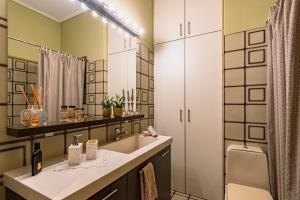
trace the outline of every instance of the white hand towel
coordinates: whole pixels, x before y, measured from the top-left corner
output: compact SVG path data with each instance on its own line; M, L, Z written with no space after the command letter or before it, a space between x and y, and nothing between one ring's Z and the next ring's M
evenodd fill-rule
M149 133L150 131L151 136L156 137L158 136L157 131L151 126L149 126L148 129Z

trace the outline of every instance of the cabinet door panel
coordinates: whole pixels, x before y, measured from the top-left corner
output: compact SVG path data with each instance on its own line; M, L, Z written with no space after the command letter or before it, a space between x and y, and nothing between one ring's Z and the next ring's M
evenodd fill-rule
M154 43L156 44L174 40L183 38L184 36L184 0L155 0L154 3Z
M172 189L182 192L185 192L185 150L184 117L183 113L184 107L184 40L179 40L158 45L155 46L155 60L154 58L155 66L155 125L160 134L172 136L173 138L171 163L172 175ZM181 112L182 116L179 116Z
M129 38L128 41L127 41L122 33L121 35L116 28L112 28L109 24L108 26L108 54L111 54L121 52L127 50L129 43L128 44Z
M223 148L222 125L222 31L214 33L208 34L186 39L186 107L188 114L186 126L186 156L187 178L187 193L207 199L212 200L218 200L222 199L223 187Z
M128 56L128 52L119 52L121 53L117 53L109 55L108 56L108 96L113 97L117 94L122 94L122 89L126 89L127 87L127 74Z
M215 31L222 30L222 0L186 0L186 36L188 37Z

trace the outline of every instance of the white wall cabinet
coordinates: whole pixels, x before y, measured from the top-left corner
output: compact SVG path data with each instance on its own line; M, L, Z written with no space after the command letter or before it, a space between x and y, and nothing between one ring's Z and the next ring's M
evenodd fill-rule
M154 3L154 40L155 44L161 43L165 42L184 38L184 0L155 0Z
M121 33L119 33L117 29L110 26L108 26L108 54L112 54L130 50L138 48L137 47L137 39L136 37L128 36L130 37L125 37L125 35Z
M190 37L198 35L222 30L222 22L223 12L222 0L154 0L154 43L157 44L185 38L186 37Z
M187 116L186 125L186 193L211 200L217 200L222 199L223 186L223 158L222 115L222 31L203 35L186 39L185 50L186 54L185 58L186 80L186 114Z
M222 0L185 0L185 16L186 22L185 20L186 37L189 37L206 33L223 30L222 29Z
M171 158L172 188L177 190L175 191L185 192L185 146L184 142L185 138L184 123L184 50L184 40L180 40L169 43L166 43L155 46L155 113L155 125L161 134L170 135L173 137L172 152Z
M178 191L211 200L221 200L223 195L223 162L222 109L222 31L201 35L176 41L155 45L155 126L160 134L173 136L172 153L172 189Z

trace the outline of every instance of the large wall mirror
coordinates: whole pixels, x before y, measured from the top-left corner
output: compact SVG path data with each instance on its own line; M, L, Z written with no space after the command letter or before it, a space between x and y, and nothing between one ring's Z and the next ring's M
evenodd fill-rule
M114 27L104 22L101 18L85 8L77 1L62 0L7 0L8 6L8 101L8 125L20 124L20 112L28 106L28 102L23 98L22 89L28 97L29 102L34 102L31 85L38 85L42 88L35 88L40 97L41 105L45 107L48 113L49 121L56 121L61 106L75 106L84 109L85 116L102 116L101 100L106 95L113 96L117 94L122 95L122 91L129 91L134 94L136 100L137 93L136 74L137 52L140 48L137 44L137 38L122 34Z

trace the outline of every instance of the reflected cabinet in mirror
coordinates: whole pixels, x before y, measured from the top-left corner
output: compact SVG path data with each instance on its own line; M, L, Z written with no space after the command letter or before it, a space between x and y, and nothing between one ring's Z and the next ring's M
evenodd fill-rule
M140 43L137 38L125 32L112 23L108 23L98 14L85 7L78 1L60 1L46 0L40 1L28 0L8 1L8 98L8 126L23 123L32 127L34 118L40 119L39 125L62 120L81 121L83 117L103 116L102 100L105 95L110 98L120 95L124 101L122 113L140 113L153 116L154 112L150 110L153 103L153 53L149 53L149 49ZM28 108L31 113L29 119ZM44 112L36 112L41 109Z

